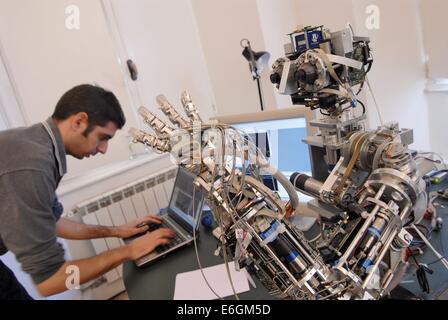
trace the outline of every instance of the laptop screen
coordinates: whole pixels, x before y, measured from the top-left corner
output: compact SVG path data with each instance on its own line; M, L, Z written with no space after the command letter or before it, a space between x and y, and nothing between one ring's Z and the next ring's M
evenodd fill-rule
M196 187L195 192L195 201L193 201L193 191L194 187L193 183L195 176L184 169L179 168L176 179L171 198L168 209L168 214L177 221L183 225L185 225L192 231L197 225L198 220L202 210L203 204L203 194L200 188Z

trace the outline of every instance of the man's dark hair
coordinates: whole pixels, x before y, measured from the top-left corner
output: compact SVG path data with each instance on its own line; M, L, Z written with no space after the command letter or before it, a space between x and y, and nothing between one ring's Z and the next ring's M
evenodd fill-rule
M83 134L87 136L89 132L93 130L94 126L105 126L108 122L112 122L120 129L123 127L126 121L125 117L119 102L113 93L100 87L86 84L83 84L75 87L66 92L60 99L57 104L54 112L52 118L56 120L64 120L71 116L80 112L85 112L88 116L89 126Z

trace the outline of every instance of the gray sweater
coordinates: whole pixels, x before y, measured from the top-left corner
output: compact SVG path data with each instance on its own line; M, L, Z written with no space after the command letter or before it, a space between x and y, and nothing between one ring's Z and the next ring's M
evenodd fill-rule
M36 284L43 282L54 274L62 265L65 261L63 248L56 238L56 223L63 211L62 207L57 200L55 191L62 177L66 172L66 160L65 149L58 129L50 118L46 121L26 128L20 128L0 132L0 256L10 251L15 255L23 270L30 275Z

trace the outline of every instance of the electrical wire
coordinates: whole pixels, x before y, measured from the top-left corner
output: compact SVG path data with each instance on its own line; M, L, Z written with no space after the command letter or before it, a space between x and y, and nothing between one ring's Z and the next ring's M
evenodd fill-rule
M332 297L335 296L341 295L344 292L352 288L353 286L354 288L354 284L352 284L348 286L341 290L329 295L322 298L321 300L327 300Z
M231 285L232 290L237 301L238 299L239 301L239 297L235 290L228 263L227 252L223 236L221 236L221 246L223 253L223 257L225 262L227 274ZM223 225L222 215L220 215L220 222L221 230L223 230L224 224Z
M374 94L368 78L366 74L366 82L369 88L369 91L373 99L376 109L381 126L385 125L384 124L383 118L380 111L376 98Z
M232 290L237 301L238 299L239 301L239 297L235 290L234 285L230 271L228 263L227 252L226 247L224 242L224 238L222 238L221 241L221 247L223 252L223 256L225 263L227 273ZM224 153L223 151L222 160L222 166L223 166L222 170L225 170L225 160L224 162L225 154L225 139L222 139L222 146ZM224 230L224 226L222 218L222 215L219 216L220 220L220 224L221 230ZM229 193L224 190L224 194L228 197ZM233 215L230 215L234 223L235 225L235 221ZM224 132L221 132L223 138L224 136L225 138ZM223 183L222 183L223 187L227 185ZM224 198L227 203L226 197L224 197ZM222 176L221 179L223 179Z
M444 258L445 259L447 258L445 257L442 256L442 257L430 263L427 263L428 266L441 262Z
M414 160L416 160L423 159L432 163L433 163L433 167L436 171L438 169L437 166L437 164L442 164L440 160L435 160L428 157L422 156L417 154L414 158Z
M357 99L357 102L362 106L363 110L362 116L363 115L367 114L366 113L366 109L365 105L361 100Z
M419 152L417 155L417 156L422 155L433 155L437 157L438 157L441 162L441 163L444 167L445 170L448 170L448 168L447 164L444 159L439 153L435 152Z
M226 246L224 240L223 233L220 237L221 243L221 249L223 252L223 257L225 261L226 269L228 276L235 298L239 301L239 297L235 290L229 267ZM203 272L198 253L197 246L195 241L195 245L196 255L201 272L202 275L207 284L212 291L218 298L222 299L211 287L205 276ZM223 150L221 162L221 170L225 170L225 141L226 140L222 139L222 150ZM231 202L229 197L229 193L225 190L223 199L227 202L228 206L236 212L236 210L233 206ZM221 230L224 231L224 224L222 219L222 215L219 215L219 222ZM235 173L235 159L233 162L231 175ZM226 184L221 175L220 177L222 186L225 188ZM222 130L224 128L218 128L221 132L221 136L225 138L225 136ZM236 225L236 221L233 215L230 215L233 221L234 225ZM213 171L214 171L213 176L216 177L216 166ZM233 146L235 151L236 141L234 141ZM233 156L234 160L236 155L234 151ZM242 189L244 185L240 185L240 189ZM243 164L245 162L244 157L242 160ZM194 234L194 239L196 241L195 232ZM194 195L196 185L193 190ZM244 147L241 151L244 152ZM242 174L245 174L244 170ZM215 177L214 179L211 181L215 181ZM193 200L195 197L193 195Z
M411 250L424 250L426 247L426 245L419 234L419 233L415 232L415 230L412 226L408 225L409 226L405 226L405 230L409 232L412 235L413 239L411 242L410 247ZM413 225L421 229L422 229L425 234L424 236L429 240L431 240L431 234L432 230L425 226L426 225L418 224Z
M217 294L208 281L203 270L203 268L200 259L197 244L196 233L196 229L194 226L193 231L193 237L195 249L196 256L199 268L202 276L207 285L213 293L217 298L223 300L223 298ZM196 186L197 185L193 184L193 204L192 202L193 217L195 214L195 205L194 207L195 199L195 194ZM198 216L198 222L199 220L200 216L199 218ZM194 218L192 220L196 221Z
M448 269L448 261L433 247L429 241L421 232L415 225L410 226L413 227L416 232L418 233L421 238L425 243L431 250L437 258L441 258L441 261L446 269Z
M415 262L417 266L417 269L416 274L419 285L422 291L429 294L430 292L430 288L428 280L426 274L427 270L430 270L426 268L425 267L425 266L419 263L418 262L414 255L412 255L412 257Z

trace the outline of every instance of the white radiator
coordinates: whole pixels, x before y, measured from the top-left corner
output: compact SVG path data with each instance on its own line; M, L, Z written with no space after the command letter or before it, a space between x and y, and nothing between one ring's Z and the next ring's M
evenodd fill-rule
M174 182L177 170L178 169L174 168L158 174L146 177L137 181L78 204L68 215L82 221L87 224L110 226L118 226L149 214L157 214L161 208L165 208L168 204L174 186ZM106 238L104 239L96 239L90 240L96 254L125 245L123 241L117 238ZM83 286L84 289L93 285L99 285L105 282L112 283L122 278L122 265L107 273L99 279Z

